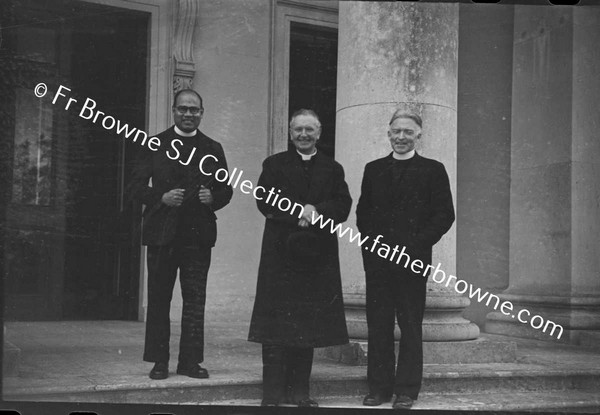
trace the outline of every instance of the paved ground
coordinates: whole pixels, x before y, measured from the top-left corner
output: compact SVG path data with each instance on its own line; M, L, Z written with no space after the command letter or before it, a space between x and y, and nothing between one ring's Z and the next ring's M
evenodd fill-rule
M206 357L204 365L210 372L210 380L199 380L173 374L165 381L153 381L147 377L151 364L141 361L144 333L144 323L112 321L30 322L6 323L6 339L22 349L19 376L3 378L3 398L10 400L141 403L146 402L170 404L257 406L260 402L261 364L260 345L246 341L247 322L227 321L207 324L206 333ZM600 408L600 394L591 392L600 382L600 354L590 350L548 342L518 340L517 362L497 364L445 365L425 365L424 391L414 409L477 410L539 410L542 404L547 408ZM366 387L366 367L348 366L317 358L312 377L315 392L323 407L366 409L360 403ZM171 371L175 365L179 327L173 325Z

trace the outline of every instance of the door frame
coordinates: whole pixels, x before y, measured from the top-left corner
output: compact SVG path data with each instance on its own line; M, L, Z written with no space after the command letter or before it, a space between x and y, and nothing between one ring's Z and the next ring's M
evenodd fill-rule
M146 12L150 14L148 53L147 80L146 132L152 132L161 131L167 128L169 113L166 109L170 104L172 85L172 67L170 58L172 51L171 39L173 35L171 22L173 14L173 2L166 0L79 0L85 2L109 6L117 8Z
M338 29L338 20L339 6L338 1L283 0L277 0L272 10L270 73L269 128L268 151L269 155L287 150L288 146L289 66L291 22L295 22Z
M150 13L148 40L147 90L145 131L150 134L165 130L169 126L170 108L171 103L173 71L172 57L172 41L174 34L174 29L172 24L176 2L168 0L80 0L86 2ZM137 313L137 321L145 321L145 300L147 289L146 247L140 244L139 283Z
M176 3L170 0L78 0L84 2L98 4L124 9L145 12L150 14L148 34L148 51L146 100L145 131L150 134L165 130L169 126L172 91L173 68L172 59L172 41L174 34L174 30L172 22L175 11ZM140 271L139 280L137 312L137 320L142 322L145 318L145 301L147 289L146 246L140 245L139 266Z

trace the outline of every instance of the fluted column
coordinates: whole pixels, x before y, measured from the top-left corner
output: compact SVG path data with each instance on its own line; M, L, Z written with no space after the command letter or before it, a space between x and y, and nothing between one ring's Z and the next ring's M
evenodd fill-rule
M360 193L360 183L364 166L368 162L387 154L392 150L386 135L389 119L396 108L407 108L418 112L423 117L423 135L417 148L420 154L443 162L449 175L453 192L456 197L458 10L458 4L446 4L391 2L340 2L337 101L336 157L345 167L351 192L356 201ZM461 313L469 304L469 300L456 294L451 284L448 288L429 279L423 336L425 341L443 341L475 339L479 333L477 326L462 318ZM340 253L350 336L355 339L366 339L364 274L359 247L354 244L340 244ZM446 274L456 275L456 231L454 226L434 248L433 264L441 263ZM354 214L349 223L355 225Z
M511 157L509 287L500 297L515 304L512 313L492 312L487 317L486 328L488 332L548 340L578 342L582 333L600 329L600 202L600 143L598 136L600 113L600 80L597 73L600 63L600 11L591 7L569 8L537 8L529 6L515 6L513 69L513 95ZM521 316L521 323L518 312L526 310Z

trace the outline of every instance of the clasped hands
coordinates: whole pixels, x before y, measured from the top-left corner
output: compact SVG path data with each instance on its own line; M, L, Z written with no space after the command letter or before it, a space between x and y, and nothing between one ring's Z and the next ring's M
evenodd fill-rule
M304 205L304 212L298 223L298 226L305 228L309 227L311 223L312 225L313 211L315 216L318 216L318 213L314 205L309 204Z
M168 192L164 193L162 197L162 202L171 207L176 207L180 206L183 202L184 194L186 189L173 189ZM214 200L211 191L203 186L202 185L198 193L198 197L201 203L208 205L212 204L213 200Z

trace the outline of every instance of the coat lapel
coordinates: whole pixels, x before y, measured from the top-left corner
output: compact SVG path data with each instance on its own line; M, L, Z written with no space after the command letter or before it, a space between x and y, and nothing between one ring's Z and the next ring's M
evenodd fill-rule
M319 193L322 189L324 180L328 177L326 160L323 155L318 151L314 158L314 164L313 168L309 187L308 191L307 200L317 200Z
M380 170L375 173L374 182L377 189L376 193L380 195L388 195L381 197L379 202L388 206L392 205L391 204L391 196L394 192L391 192L393 186L392 181L392 171L393 161L392 152L386 157L384 159Z
M375 180L380 190L379 194L388 194L388 198L384 198L385 203L391 205L393 200L402 200L404 196L402 193L398 193L399 189L397 187L401 184L404 189L410 189L418 186L423 177L420 173L420 169L422 158L416 151L413 158L408 166L406 171L401 179L401 183L394 183L392 171L394 160L392 152L385 158L381 169L376 175Z
M410 164L407 169L405 176L403 179L404 185L408 188L420 187L420 183L423 179L423 176L421 172L422 158L419 154L415 152L415 154Z
M309 183L305 180L303 168L300 159L295 150L289 150L287 154L287 165L283 167L282 172L287 178L290 184L290 190L298 196L303 196L308 193Z

